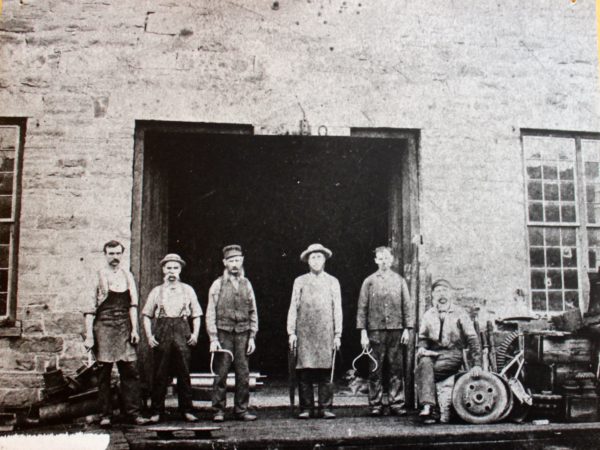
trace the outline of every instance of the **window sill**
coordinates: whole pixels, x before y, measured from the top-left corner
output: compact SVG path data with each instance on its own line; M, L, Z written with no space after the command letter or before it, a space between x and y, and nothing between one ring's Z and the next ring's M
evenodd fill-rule
M20 321L16 321L11 323L7 323L6 325L0 325L0 338L5 337L20 337L22 334L22 327Z

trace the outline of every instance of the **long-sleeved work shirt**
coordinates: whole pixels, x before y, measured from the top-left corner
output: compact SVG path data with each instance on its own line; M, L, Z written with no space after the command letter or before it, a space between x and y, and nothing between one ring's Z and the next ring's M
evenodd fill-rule
M379 270L364 280L360 292L357 311L357 329L381 330L413 328L414 319L408 286L404 278L392 270L383 271Z

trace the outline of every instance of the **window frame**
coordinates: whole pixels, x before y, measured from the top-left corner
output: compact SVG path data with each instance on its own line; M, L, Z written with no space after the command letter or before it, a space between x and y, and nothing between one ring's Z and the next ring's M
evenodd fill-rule
M0 219L0 223L12 224L9 252L8 277L7 314L0 317L0 337L7 336L18 336L21 332L21 325L17 318L17 297L18 275L18 256L20 229L21 203L22 193L23 158L27 123L27 118L19 117L0 117L0 126L13 126L17 128L18 132L17 147L15 150L15 158L13 174L13 196L12 215L11 219Z
M525 245L528 267L529 305L530 311L551 316L564 311L533 310L531 247L529 232L532 227L536 227L560 229L566 229L570 228L575 230L577 255L578 287L579 296L578 307L583 314L589 307L590 286L589 279L590 268L589 261L588 228L600 229L600 223L591 225L588 223L586 199L586 180L584 163L581 144L581 140L589 140L600 141L600 133L594 132L553 130L543 129L521 128L520 137L524 193ZM576 220L572 222L532 222L529 217L528 181L526 150L524 141L525 137L535 137L573 139L574 148L574 173Z

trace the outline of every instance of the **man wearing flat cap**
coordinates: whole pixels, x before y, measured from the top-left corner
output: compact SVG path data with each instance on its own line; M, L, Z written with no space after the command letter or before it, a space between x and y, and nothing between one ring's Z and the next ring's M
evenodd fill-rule
M215 411L213 418L215 422L223 422L226 403L226 386L228 371L233 362L235 374L234 412L237 420L252 421L257 417L248 411L249 399L249 357L255 350L255 338L258 331L258 320L255 296L251 283L244 275L243 266L244 258L241 245L229 245L223 248L223 263L225 267L223 275L213 282L210 288L206 317L207 332L210 340L210 351L217 354L214 357L217 375L214 381L212 405ZM220 350L226 350L234 355L232 361L230 354Z
M296 368L298 375L300 406L299 419L306 419L315 415L313 385L318 384L318 409L315 416L330 419L336 418L332 410L333 400L333 388L330 378L333 362L334 350L338 351L341 345L342 321L341 291L339 281L324 271L325 261L332 256L332 252L320 244L312 244L301 254L300 259L309 264L310 272L298 277L294 280L291 302L287 319L287 328L290 350L297 353Z
M379 269L364 280L360 292L357 311L357 327L361 332L361 345L366 352L370 347L377 362L377 369L369 374L369 404L373 417L383 414L383 387L384 375L387 386L388 403L391 414L402 415L406 413L404 402L403 348L409 341L414 319L408 286L404 278L391 269L394 260L392 249L388 247L377 247L375 251L375 262Z
M439 279L432 284L432 294L433 306L425 312L421 322L419 331L417 356L418 360L415 375L419 404L422 408L420 415L427 423L433 423L438 419L435 383L443 380L455 374L460 370L463 363L463 349L468 348L474 361L474 366L471 370L472 376L476 378L480 376L482 362L480 344L471 319L465 311L453 302L454 298L453 288L447 280Z
M172 377L171 369L173 368L177 377L178 406L186 421L193 422L199 420L193 413L192 394L189 368L191 353L190 347L195 346L198 340L202 311L195 292L191 286L180 281L180 274L185 262L178 254L167 254L160 262L164 276L164 282L151 291L142 312L145 332L149 344L153 351L153 386L151 398L152 422L159 422L164 411L165 396ZM190 317L194 328L190 330L189 321ZM154 330L152 324L153 317L156 321Z

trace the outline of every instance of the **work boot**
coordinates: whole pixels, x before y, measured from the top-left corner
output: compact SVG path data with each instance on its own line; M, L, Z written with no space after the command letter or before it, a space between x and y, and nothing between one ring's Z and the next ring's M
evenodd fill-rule
M398 408L391 407L390 410L390 414L392 415L399 416L403 416L407 414L407 410L405 408L401 407L396 407Z
M196 422L200 419L193 414L189 412L185 412L187 413L184 413L184 417L185 421L190 422Z
M213 421L216 422L224 422L224 414L221 412L217 412L213 417Z
M382 408L380 407L373 407L370 411L370 415L373 416L381 416L383 412Z
M133 419L133 423L136 425L140 425L140 426L148 424L151 420L147 418L141 416L137 416Z
M302 411L298 414L297 418L300 419L309 419L310 417L310 412L308 411Z
M154 424L160 422L160 415L158 414L154 414L149 418L149 422Z
M245 413L244 413L237 415L237 420L248 421L253 421L257 419L256 415L247 412Z
M432 409L433 409L431 404L424 404L419 414L420 417L428 417L432 415Z
M107 428L111 427L111 418L109 417L102 417L100 423L100 427L105 428Z
M324 410L323 412L323 416L321 416L325 419L332 419L336 418L336 414L329 410Z

